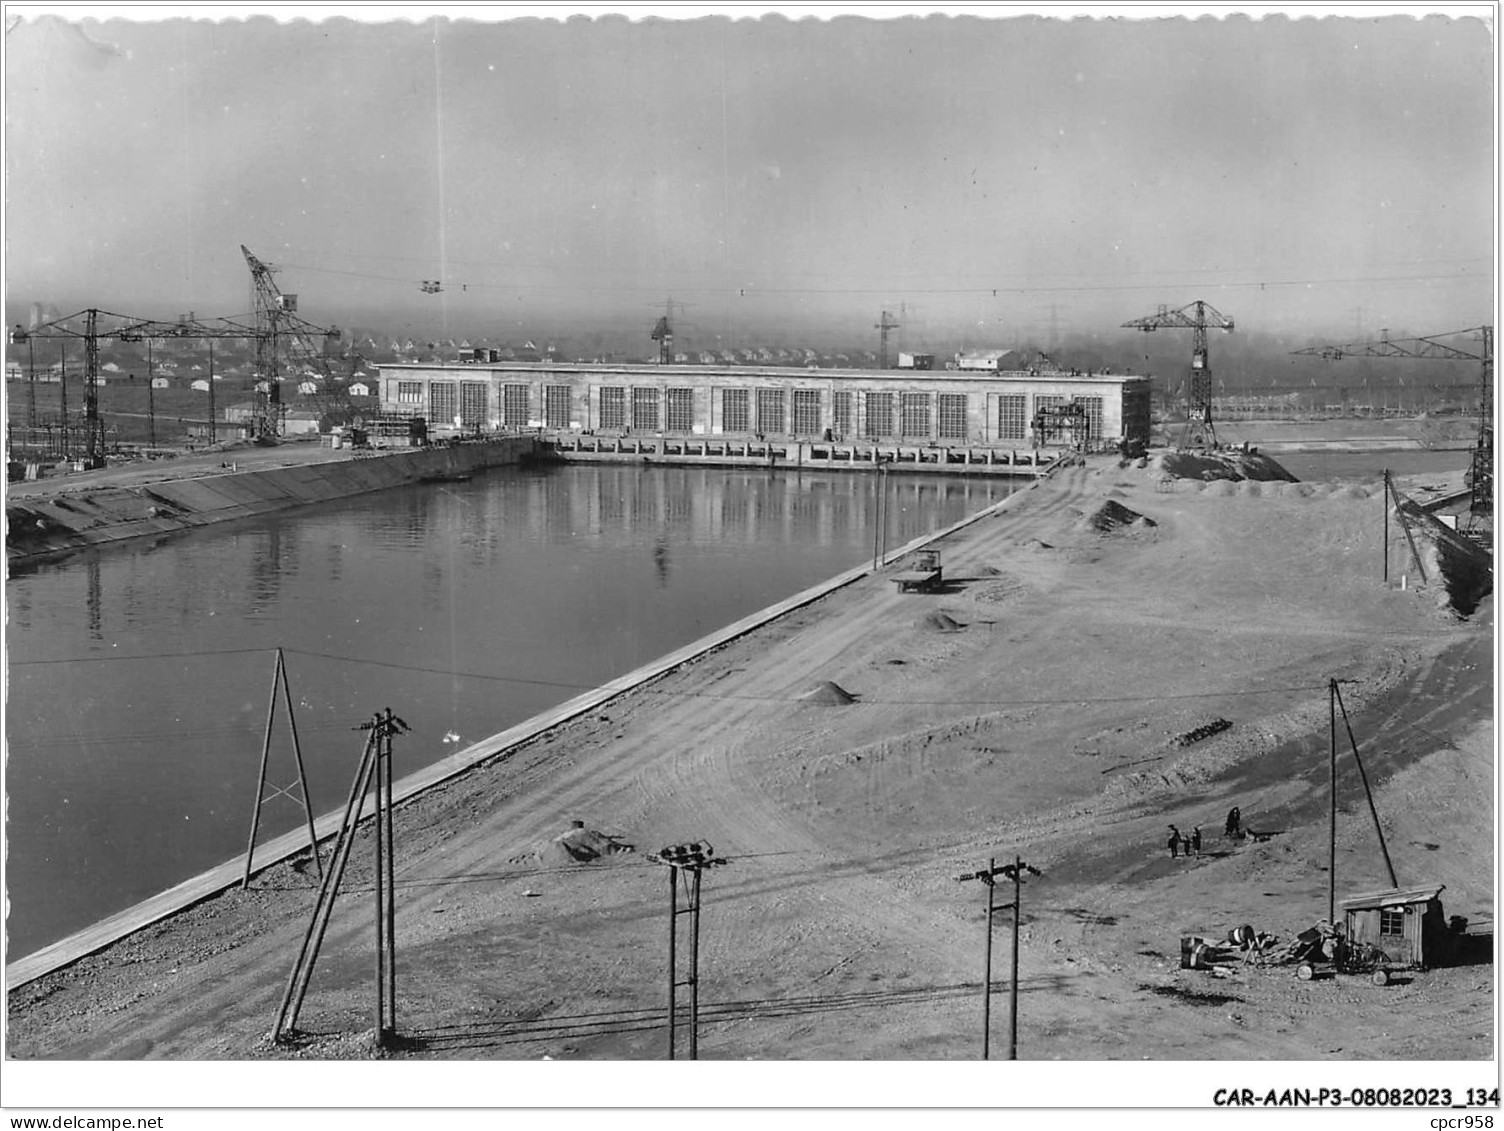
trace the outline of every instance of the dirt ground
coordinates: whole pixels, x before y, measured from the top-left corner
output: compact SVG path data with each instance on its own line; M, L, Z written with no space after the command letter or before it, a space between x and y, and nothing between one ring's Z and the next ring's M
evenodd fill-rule
M1484 1060L1493 1056L1493 600L1460 621L1428 592L1380 581L1384 505L1375 487L1161 480L1160 471L1103 461L1068 470L944 542L944 591L903 595L881 575L858 582L403 806L396 815L398 994L400 1058L655 1059L666 1055L667 871L645 855L667 845L706 840L730 863L706 872L699 951L700 1059L919 1060L977 1057L986 890L957 876L1019 856L1043 873L1026 884L1020 934L1020 1058L1068 1060ZM267 1039L315 894L309 871L287 865L9 994L8 1054L15 1058L368 1058L374 957L368 845L358 845L291 1048ZM1327 680L1339 678L1400 884L1443 883L1446 914L1467 916L1472 945L1463 964L1401 976L1385 989L1353 976L1298 982L1290 968L1230 965L1227 978L1179 967L1180 939L1249 924L1287 940L1327 912ZM1339 787L1337 897L1389 886L1357 772L1343 741ZM637 848L579 863L553 842L574 820ZM994 985L1007 988L1011 917L1003 911L995 934ZM1167 824L1203 835L1199 858L1169 858ZM1087 520L1108 500L1150 519L1101 529ZM1260 839L1225 840L1222 820L1234 804ZM1006 995L994 998L994 1050L1006 1039ZM1179 737L1220 719L1232 725L1188 746Z

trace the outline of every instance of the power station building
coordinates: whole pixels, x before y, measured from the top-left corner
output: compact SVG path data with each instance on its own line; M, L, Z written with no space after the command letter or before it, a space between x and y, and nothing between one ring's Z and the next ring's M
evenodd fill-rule
M1047 428L1035 433L1036 413L1080 404L1075 420L1085 420L1088 447L1113 447L1124 441L1148 444L1150 426L1150 380L1147 376L1050 370L1011 371L800 369L777 367L626 364L505 363L478 361L458 363L400 363L379 365L379 393L382 413L425 417L430 433L539 431L598 435L896 442L937 446L1046 446L1079 442L1081 437Z

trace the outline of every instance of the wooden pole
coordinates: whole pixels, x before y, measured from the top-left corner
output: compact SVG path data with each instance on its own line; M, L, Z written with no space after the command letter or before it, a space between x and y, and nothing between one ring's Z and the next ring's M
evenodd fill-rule
M209 362L208 371L209 438L211 446L217 442L217 435L215 417L214 368L214 344L211 339L208 344L208 358Z
M154 450L157 445L157 441L155 429L154 400L154 372L152 346L149 336L147 340L148 364L147 378L148 396L149 442Z
M677 974L676 963L677 899L677 866L671 864L668 869L670 882L670 901L668 961L669 972L668 989L668 1060L674 1060L676 1051L676 992Z
M263 800L277 697L278 683L282 675L283 653L279 647L275 655L274 675L271 687L257 787L242 883L242 890L248 889L252 870L252 860L258 829Z
M385 843L386 830L383 811L385 741L379 713L373 720L372 734L375 746L374 800L373 807L374 836L373 840L374 854L373 885L375 896L375 993L374 1038L377 1048L385 1044L387 972L386 902Z
M1335 926L1335 889L1337 786L1336 753L1336 682L1333 678L1329 683L1329 714L1330 736L1329 778L1330 808L1329 831L1329 905L1328 922Z
M691 868L692 881L693 911L691 920L690 1031L689 1043L690 1059L697 1060L698 1017L698 968L702 871L701 867Z
M995 870L995 858L989 858L988 869L988 876L986 880L987 891L986 934L983 991L983 1060L989 1059L990 1051L990 1009L992 954L992 927L994 911L994 882L992 875Z
M322 881L323 875L322 861L320 857L307 779L298 736L292 702L290 696L290 687L285 662L279 647L278 656L281 665L283 701L289 724L295 761L298 773L309 836L309 845L317 873Z
M397 1030L395 987L396 948L395 941L395 903L393 805L393 733L389 725L385 737L386 750L385 767L386 875L386 909L387 973L388 1033L394 1036ZM392 719L389 707L386 712L389 724Z
M303 939L289 979L273 1030L274 1040L281 1040L295 1029L297 1019L345 869L374 769L375 735L368 735L343 816L330 871L324 876L309 925Z
M1395 889L1399 886L1380 823L1372 793L1363 767L1349 719L1338 689L1334 681L1333 689L1338 707L1341 711L1355 761L1358 768L1391 886Z
M1019 940L1019 930L1021 911L1021 876L1023 865L1020 857L1015 856L1013 875L1014 884L1013 919L1010 992L1010 1026L1008 1056L1009 1061L1017 1059Z
M1383 579L1387 586L1389 580L1389 520L1390 498L1390 474L1387 468L1383 471L1384 493L1384 548Z
M1391 482L1389 486L1389 491L1395 507L1396 513L1410 549L1412 559L1420 575L1422 583L1428 583L1428 578L1422 561L1419 554L1407 520L1400 506L1397 491Z

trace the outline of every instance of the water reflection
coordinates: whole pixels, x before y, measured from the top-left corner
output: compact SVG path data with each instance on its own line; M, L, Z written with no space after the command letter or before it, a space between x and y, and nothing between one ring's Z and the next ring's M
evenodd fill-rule
M855 474L601 466L484 474L467 483L416 486L293 513L207 528L160 542L130 543L40 566L7 581L10 696L7 704L10 954L20 955L243 851L253 802L275 648L283 648L315 810L339 805L361 749L349 728L388 705L414 727L396 747L396 772L403 775L454 750L449 732L474 742L870 557L876 478ZM888 476L890 547L1006 496L1010 484ZM298 825L299 809L284 798L267 803L261 828L267 838Z

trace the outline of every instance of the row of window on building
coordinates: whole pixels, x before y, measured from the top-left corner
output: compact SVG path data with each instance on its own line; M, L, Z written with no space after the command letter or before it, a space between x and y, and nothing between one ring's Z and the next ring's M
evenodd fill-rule
M890 391L834 391L828 420L824 417L821 391L777 388L722 388L711 391L719 403L719 433L818 437L828 431L837 436L961 440L969 439L967 394ZM543 384L540 412L534 410L532 385L518 383L499 385L499 416L491 416L488 382L397 381L397 407L419 411L426 404L429 420L439 425L454 422L465 428L485 427L495 418L504 429L542 426L549 431L585 427L573 410L573 386ZM697 433L696 388L600 385L597 418L587 426L598 430L680 434ZM1030 393L998 394L996 439L1028 439L1031 431ZM1032 394L1033 412L1078 401L1084 405L1091 438L1102 439L1103 397Z

